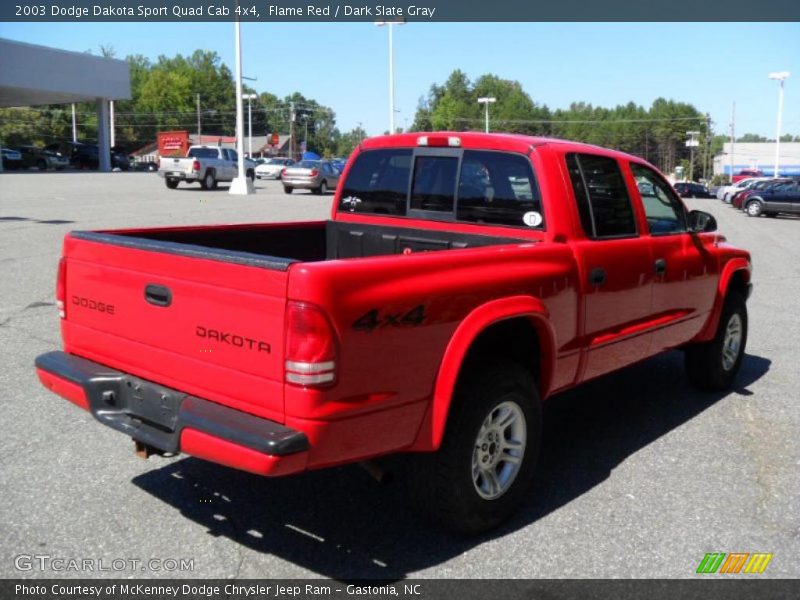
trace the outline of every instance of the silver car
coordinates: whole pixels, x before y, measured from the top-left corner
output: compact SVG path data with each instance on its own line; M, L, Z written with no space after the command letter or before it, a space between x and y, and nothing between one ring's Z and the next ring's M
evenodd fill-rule
M294 165L295 161L289 158L275 157L266 160L255 167L255 176L260 179L279 179L281 172L284 168Z
M309 160L304 160L292 166L284 168L281 172L281 179L285 193L290 194L296 189L307 189L317 194L325 194L331 189L335 189L339 180L340 172L330 161L324 160L317 161Z

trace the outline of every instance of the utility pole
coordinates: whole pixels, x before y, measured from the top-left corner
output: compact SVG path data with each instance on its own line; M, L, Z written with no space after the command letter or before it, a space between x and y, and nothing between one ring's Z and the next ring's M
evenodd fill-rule
M235 57L236 111L236 147L238 162L237 177L232 180L229 189L229 194L238 195L247 195L255 193L252 180L245 175L244 154L244 124L242 90L242 58L241 35L241 20L235 20Z
M294 159L295 155L295 148L294 137L293 133L294 129L295 114L294 107L294 102L290 102L290 158Z
M697 131L688 131L685 133L689 136L689 140L687 140L686 144L690 149L690 156L689 175L688 180L693 182L694 156L694 148L698 146L700 142L695 138L701 132Z
M75 103L72 103L71 107L72 115L72 141L77 144L77 129L76 114L76 110Z
M730 171L729 183L732 184L733 182L734 166L734 155L735 133L735 101L733 101L732 107L732 111L730 127L730 151L729 155Z
M784 81L790 76L789 72L784 71L784 72L769 73L769 78L775 80L779 81L780 86L779 91L779 96L777 120L776 145L775 155L774 172L773 176L777 178L779 175L780 149L780 144L784 95Z
M710 142L711 122L710 115L706 112L706 126L705 147L703 167L703 181L707 184L708 180L707 178L709 162L710 146Z
M115 145L115 124L114 101L112 100L109 101L110 123L110 145L112 149Z
M197 139L196 143L201 145L201 106L200 95L198 92L196 95L197 125Z

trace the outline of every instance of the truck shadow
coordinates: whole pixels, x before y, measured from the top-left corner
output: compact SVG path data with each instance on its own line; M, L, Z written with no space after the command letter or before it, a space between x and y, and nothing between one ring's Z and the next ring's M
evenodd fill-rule
M270 554L326 577L342 580L369 579L396 580L451 559L484 542L524 528L575 499L607 479L614 468L642 448L680 426L730 394L702 394L690 387L682 375L682 354L673 351L553 398L545 407L545 433L536 484L522 510L503 527L482 537L466 538L448 534L421 520L408 508L401 470L409 464L401 457L390 461L401 475L380 486L357 466L329 469L286 478L266 479L191 458L183 459L135 478L132 483L206 528L211 536L224 536L255 551ZM747 354L734 391L749 396L748 387L768 372L770 360Z

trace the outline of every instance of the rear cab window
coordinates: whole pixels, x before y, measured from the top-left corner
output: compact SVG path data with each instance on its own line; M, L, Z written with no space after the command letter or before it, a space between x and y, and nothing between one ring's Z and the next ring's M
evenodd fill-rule
M368 150L358 155L343 183L339 211L390 215L394 216L528 228L544 229L544 218L538 187L530 161L525 155L510 152L473 150L424 148L420 149L399 148Z

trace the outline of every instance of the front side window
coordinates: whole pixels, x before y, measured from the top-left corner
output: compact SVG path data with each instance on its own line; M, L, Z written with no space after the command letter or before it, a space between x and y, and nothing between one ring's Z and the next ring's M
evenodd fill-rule
M587 154L567 154L566 160L583 228L589 237L598 238L628 237L638 235L633 209L618 162L610 157Z
M655 235L662 234L669 234L687 231L685 209L683 204L664 181L652 169L636 163L630 163L631 169L640 193L650 233Z
M530 163L523 155L498 152L464 150L458 186L457 220L512 226L543 228L543 221L541 203Z

